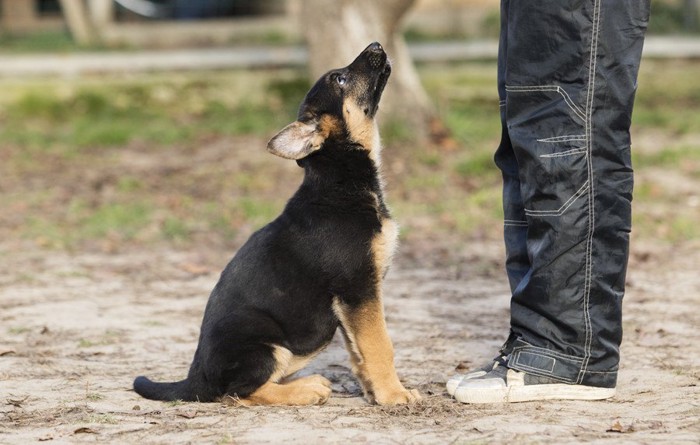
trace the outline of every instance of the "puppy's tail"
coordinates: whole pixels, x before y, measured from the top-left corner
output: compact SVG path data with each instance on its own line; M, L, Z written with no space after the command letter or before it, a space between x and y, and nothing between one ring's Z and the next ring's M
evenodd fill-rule
M147 399L165 401L176 401L174 400L209 402L213 401L216 396L209 391L198 391L193 388L189 378L178 382L161 383L152 381L145 376L139 376L134 380L133 387L138 394Z

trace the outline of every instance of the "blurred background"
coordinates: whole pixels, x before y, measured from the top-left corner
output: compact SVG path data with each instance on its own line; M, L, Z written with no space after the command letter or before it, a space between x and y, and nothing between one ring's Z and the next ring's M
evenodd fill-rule
M475 242L501 242L500 175L491 158L501 136L495 75L499 11L499 0L338 0L0 0L0 257L22 249L84 250L110 253L159 245L181 249L210 247L231 253L251 232L276 216L301 180L301 170L293 163L271 156L264 151L267 140L295 117L298 105L311 83L324 70L345 65L372 40L379 40L393 59L395 69L383 103L381 118L388 200L402 228L403 254L417 258L429 251L449 252ZM633 122L633 155L636 177L633 235L636 244L665 249L699 244L700 232L700 0L654 0ZM646 261L653 248L637 254L637 260Z

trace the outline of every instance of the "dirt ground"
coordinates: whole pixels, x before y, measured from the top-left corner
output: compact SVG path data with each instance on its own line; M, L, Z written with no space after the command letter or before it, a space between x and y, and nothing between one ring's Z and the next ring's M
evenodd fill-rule
M589 442L624 443L700 443L700 347L696 339L700 318L700 242L692 241L674 244L634 239L624 307L624 337L618 392L613 400L601 402L557 402L467 406L450 399L443 386L456 367L469 368L493 357L507 335L509 294L504 273L502 242L488 237L478 242L439 242L414 228L401 248L384 285L388 327L394 342L398 373L407 387L419 389L425 399L416 405L390 408L367 405L351 372L344 346L337 338L303 373L319 372L333 382L333 395L326 405L300 408L272 407L239 408L213 404L153 402L140 398L130 389L134 376L147 375L158 381L184 378L196 345L200 320L209 293L236 246L245 240L244 232L228 244L195 236L192 242L132 242L125 247L105 246L83 249L48 248L42 240L18 237L24 213L32 211L54 216L77 195L88 201L106 199L114 193L111 182L127 171L140 174L146 191L185 193L191 182L217 202L232 189L226 182L204 182L202 178L228 178L234 168L247 168L251 175L277 178L299 173L291 164L272 171L266 154L246 155L246 164L234 159L230 149L237 141L216 142L195 152L185 148L153 153L133 147L99 153L102 163L49 158L27 170L0 167L0 183L11 206L0 213L0 444L39 443L301 443L554 443ZM51 190L44 207L26 208L21 199L36 190ZM287 197L290 193L282 183L265 193ZM389 173L389 185L406 173ZM173 198L165 195L155 206L165 205Z
M405 386L421 390L425 401L409 407L383 408L366 404L349 369L345 349L338 339L303 373L319 372L333 381L333 396L325 406L297 408L275 407L236 408L215 404L153 402L140 398L130 389L133 377L142 373L157 379L180 379L185 375L197 341L198 327L206 299L231 251L138 249L114 253L67 253L5 242L0 245L3 261L0 277L0 444L53 443L364 443L559 443L582 442L631 443L697 443L700 439L700 350L694 334L700 323L700 256L697 244L674 250L636 244L632 257L625 306L624 338L618 393L613 400L601 402L557 402L467 406L449 399L443 385L458 365L466 368L490 358L504 339L508 323L508 291L500 269L502 249L498 242L447 248L427 247L416 242L404 247L385 283L388 325L395 344L397 368Z

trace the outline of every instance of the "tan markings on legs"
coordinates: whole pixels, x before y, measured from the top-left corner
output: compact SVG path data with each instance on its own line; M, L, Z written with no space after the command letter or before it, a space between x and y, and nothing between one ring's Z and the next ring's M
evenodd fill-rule
M379 281L383 278L387 271L390 265L398 244L398 226L392 219L385 219L382 223L382 228L380 233L373 238L372 242L371 249Z
M378 127L375 120L367 116L361 108L356 103L351 96L344 100L343 107L343 114L350 138L352 140L360 145L369 152L370 157L379 168L380 165L380 150L381 150Z
M269 381L259 388L252 394L246 398L238 399L232 399L229 403L241 406L270 405L282 405L286 406L303 405L311 405L324 404L329 398L331 393L330 382L320 375L311 375L313 376L304 377L282 384L276 383Z
M384 405L391 405L409 403L421 398L416 390L407 391L400 382L395 370L393 358L393 347L386 328L381 297L377 296L357 307L352 308L341 302L339 298L334 299L332 307L344 329L351 353L356 355L351 360L356 360L357 376L360 380L369 400Z
M321 352L322 348L315 352L305 356L297 356L287 349L281 346L275 345L271 345L273 348L273 355L277 364L275 369L269 380L270 381L276 383L288 376L293 374L302 369Z
M349 335L344 328L341 329L350 361L352 373L357 377L364 395L371 404L375 402L371 389L367 387L365 383L368 379L363 374L360 364L362 360L356 346L356 342L350 340ZM335 310L335 303L334 305L334 312Z

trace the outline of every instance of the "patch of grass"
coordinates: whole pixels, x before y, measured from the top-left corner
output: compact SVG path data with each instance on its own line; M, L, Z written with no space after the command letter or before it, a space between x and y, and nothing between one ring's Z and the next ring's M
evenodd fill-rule
M446 65L428 70L424 67L420 69L427 92L433 97L439 112L448 128L457 141L472 150L486 148L490 150L495 149L495 142L488 146L489 141L496 141L500 135L500 116L496 86L496 69L492 63L471 63L467 65L462 64Z
M236 442L234 439L233 435L230 433L225 433L216 441L217 445L222 445L235 444Z
M700 239L700 228L697 217L700 212L695 212L695 215L686 214L682 215L676 215L671 219L670 226L670 232L669 237L672 242L683 242Z
M388 145L392 145L405 144L411 141L415 135L414 131L410 127L408 123L404 121L396 119L390 119L382 123L381 130L381 135L383 144Z
M64 248L72 244L73 237L70 232L70 230L64 221L56 218L50 218L43 216L31 216L27 218L23 232L23 238L31 239L37 244L45 247L56 248Z
M127 239L131 239L137 234L139 230L146 226L151 220L151 209L144 203L134 202L136 203L119 203L105 204L99 207L86 218L83 223L84 229L89 235L97 237L103 237L111 233L116 233Z
M14 53L58 52L68 52L77 50L82 47L76 45L69 32L65 31L50 31L34 32L26 34L16 34L0 33L0 47L2 52ZM97 47L93 47L89 49L97 49Z
M172 216L168 216L162 223L161 231L163 235L166 239L173 240L179 240L181 241L189 239L190 235L190 230L187 225L182 219Z
M102 400L104 399L104 395L96 393L87 393L86 396L85 396L88 401L97 401Z
M208 85L190 79L151 84L149 80L127 84L112 81L94 85L23 85L10 101L0 102L0 140L25 148L42 150L59 145L70 148L71 156L90 148L120 146L138 140L163 145L186 142L214 135L268 134L293 120L299 103L308 88L308 81L297 76L288 76L261 84L270 91L266 94L255 94L251 92L236 92L234 97L224 92L228 87L222 78Z
M238 201L237 210L241 212L243 217L257 227L264 225L275 217L280 211L280 207L277 203L265 200L257 199L249 197L243 197Z
M172 400L174 401L169 401L165 402L166 405L170 407L174 407L181 406L186 404L187 403L181 400Z
M468 154L463 160L459 161L455 167L456 172L461 176L467 178L471 178L486 175L493 175L496 167L494 163L492 152L480 151L476 151Z
M698 147L684 146L671 146L652 153L642 153L633 150L632 153L633 164L635 168L656 167L676 167L685 170L682 165L693 163L697 168L697 163L700 162L700 151ZM697 174L697 170L693 169Z
M78 343L78 347L81 348L87 348L99 345L99 343L94 342L94 341L82 338L81 338Z
M648 32L654 34L666 34L670 33L675 34L684 30L685 18L682 1L674 0L652 0L651 7L651 18L648 27Z
M305 76L297 76L289 78L274 79L269 82L267 86L267 91L281 103L289 114L296 115L299 106L311 86L310 80Z
M107 424L111 425L119 423L117 418L110 414L103 414L91 413L82 419L83 422L93 424Z
M124 176L119 178L117 184L117 189L122 192L136 192L142 190L144 187L143 181L141 179L131 176Z
M78 343L78 347L83 348L87 348L97 346L102 346L107 345L114 344L118 342L122 334L116 331L110 330L106 330L103 334L98 337L90 339L85 338L81 338Z
M0 80L0 174L9 188L2 194L9 210L0 219L0 229L9 236L30 239L43 246L65 248L151 242L187 242L235 240L277 216L299 178L274 164L250 159L246 150L264 151L264 140L292 120L310 83L300 70L260 70L87 77L78 79ZM405 123L383 120L382 136L386 148L383 166L388 186L388 200L404 230L403 235L430 236L432 232L455 234L460 237L499 236L501 228L501 180L492 158L501 134L494 63L479 62L419 66L419 72L430 95L457 145L416 146ZM638 173L658 169L661 175L679 173L691 181L700 179L700 152L694 144L700 134L700 87L697 62L643 61L632 129L651 137L632 148L633 164ZM698 211L686 202L690 196L673 196L659 183L639 181L635 193L635 235L672 242L696 235L692 222ZM229 152L216 146L219 137L232 146ZM237 162L220 163L230 155ZM198 152L203 145L208 152Z

